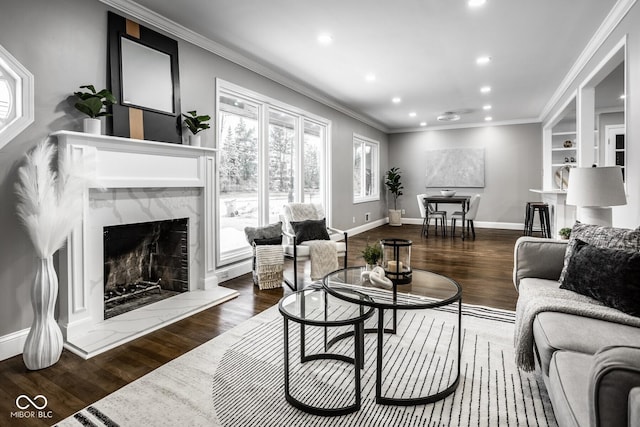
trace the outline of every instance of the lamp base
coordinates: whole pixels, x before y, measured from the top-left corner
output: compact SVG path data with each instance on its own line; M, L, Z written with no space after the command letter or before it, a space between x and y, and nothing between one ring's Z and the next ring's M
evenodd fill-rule
M611 207L579 207L577 213L577 219L582 223L612 227L612 211Z

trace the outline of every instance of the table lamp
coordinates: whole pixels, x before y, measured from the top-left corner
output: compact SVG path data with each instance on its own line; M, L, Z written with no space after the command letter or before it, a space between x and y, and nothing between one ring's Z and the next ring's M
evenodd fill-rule
M569 180L566 204L578 206L577 219L583 223L608 226L612 226L612 213L611 206L625 205L627 203L622 176L621 166L595 167L572 168Z

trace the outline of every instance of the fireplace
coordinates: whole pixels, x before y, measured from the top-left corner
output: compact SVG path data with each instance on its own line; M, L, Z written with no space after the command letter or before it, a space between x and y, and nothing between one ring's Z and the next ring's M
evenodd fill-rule
M188 278L189 274L188 267L188 218L120 225L104 227L103 235L104 251L104 320L152 303L168 298L189 290Z
M81 223L71 234L59 255L59 278L58 319L65 341L65 348L86 359L157 329L237 296L238 292L218 285L218 271L215 264L215 149L74 132L61 131L53 134L57 139L60 149L79 161L88 161L95 179L83 195L83 211ZM165 294L174 296L149 304L138 306L139 300L155 298ZM111 237L115 234L140 237L130 242ZM131 253L139 255L139 260L120 263L130 257ZM119 313L125 302L133 307L130 311ZM105 246L105 232L115 243ZM165 249L164 239L171 242L172 249ZM168 274L159 270L172 270Z

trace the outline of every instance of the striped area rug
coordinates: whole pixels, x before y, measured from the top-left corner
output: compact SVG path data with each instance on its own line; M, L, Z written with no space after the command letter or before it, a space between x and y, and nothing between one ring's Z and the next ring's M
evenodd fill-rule
M454 394L436 403L403 407L375 404L376 334L367 334L365 338L365 363L362 372L362 408L356 413L338 417L311 416L294 408L284 400L283 371L283 322L276 306L136 381L61 422L61 426L95 425L99 426L176 425L230 426L376 426L383 425L434 426L556 426L555 420L543 383L532 373L522 372L515 367L513 344L514 312L463 304L462 329L462 352L460 382ZM457 305L438 309L398 312L398 331L397 335L385 334L383 374L383 395L390 397L414 397L444 389L455 376L457 357ZM299 326L290 321L290 344L291 394L306 403L326 407L344 406L353 402L353 366L341 361L325 360L299 363ZM307 355L322 351L322 329L306 327ZM353 339L344 339L333 346L330 351L353 356ZM329 329L329 338L344 330ZM384 316L388 326L391 319L389 312ZM375 315L366 326L375 326Z

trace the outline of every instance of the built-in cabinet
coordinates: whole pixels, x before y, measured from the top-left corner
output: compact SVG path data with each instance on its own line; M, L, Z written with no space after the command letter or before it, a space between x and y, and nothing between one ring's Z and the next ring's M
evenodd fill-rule
M553 175L553 189L566 189L568 174L568 167L576 167L578 153L576 135L576 131L560 131L552 132L551 153L551 168Z

